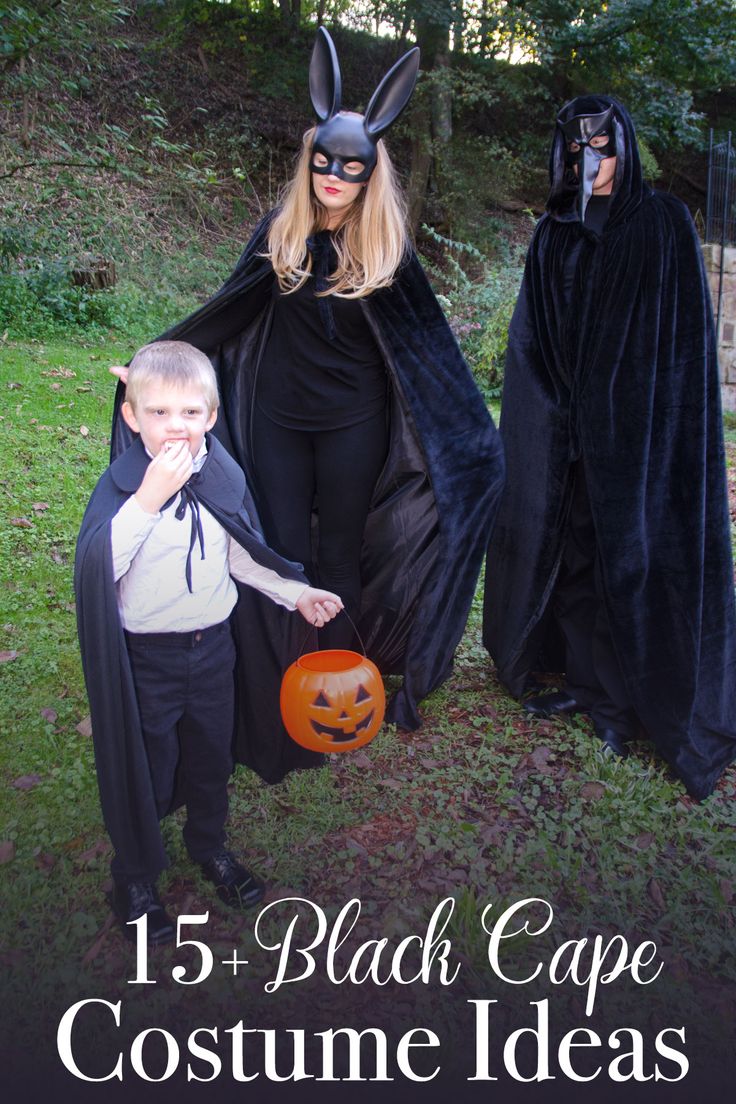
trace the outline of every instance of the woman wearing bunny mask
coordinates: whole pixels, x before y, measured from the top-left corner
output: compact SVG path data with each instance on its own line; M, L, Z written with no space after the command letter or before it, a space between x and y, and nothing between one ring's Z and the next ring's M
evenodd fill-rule
M310 67L310 94L319 123L305 134L299 164L280 207L261 221L232 275L210 301L163 337L187 340L210 355L218 373L223 413L217 434L246 471L267 541L289 559L303 563L309 580L334 581L371 657L383 672L403 675L403 683L389 703L387 719L410 729L420 724L416 703L447 677L468 613L504 474L498 435L424 273L408 242L403 203L388 155L380 139L410 99L419 66L416 48L401 57L378 85L364 116L341 111L341 77L334 44L323 27L319 29ZM245 721L252 747L245 760L272 782L310 755L273 736L280 727L273 691L274 678L302 646L281 623L271 633L272 647L248 654L249 678L264 688L260 696L251 688L243 701L257 704ZM351 643L354 635L346 618L342 628L319 645L335 647ZM264 603L260 638L275 619ZM114 452L121 428L118 418L112 442ZM241 652L249 652L244 632Z

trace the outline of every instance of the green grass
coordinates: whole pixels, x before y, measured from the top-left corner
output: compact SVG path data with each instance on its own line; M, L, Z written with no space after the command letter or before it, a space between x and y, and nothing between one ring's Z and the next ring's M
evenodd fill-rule
M452 895L458 903L450 932L473 981L486 976L485 941L477 919L484 905L541 895L554 903L557 919L545 946L600 930L656 941L672 972L698 985L736 976L734 949L736 778L732 769L709 801L697 806L646 744L626 762L612 761L597 749L587 723L533 722L500 689L479 638L480 604L477 600L450 680L424 704L425 726L413 735L385 729L369 747L269 788L242 768L236 773L231 794L231 836L268 880L273 896L298 894L319 902L331 915L353 895L362 898L365 916L393 939L418 929L440 899ZM3 868L0 958L7 972L3 1012L17 1021L29 990L35 991L34 1030L53 1034L59 1005L97 992L110 1000L129 996L134 954L111 922L103 891L108 875L109 852L98 806L91 740L76 728L88 714L76 642L71 579L75 537L87 497L106 462L113 386L105 368L130 354L130 344L7 344L2 347L0 550L1 650L18 654L0 665L0 840L16 849ZM227 951L234 943L253 951L251 925L212 898L185 858L176 816L164 829L173 861L160 886L172 913L211 911L209 942ZM186 998L169 982L146 1000L146 1017L155 1024L158 1002L176 1004ZM202 994L203 1009L221 1000L224 981ZM669 996L646 994L652 1005L666 1007Z

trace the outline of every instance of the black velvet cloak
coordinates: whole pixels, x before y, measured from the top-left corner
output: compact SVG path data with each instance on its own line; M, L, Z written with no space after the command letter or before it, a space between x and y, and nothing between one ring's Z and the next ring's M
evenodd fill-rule
M652 192L643 182L633 126L625 110L616 104L618 118L616 183L607 223L600 239L582 228L575 207L575 191L562 168L562 136L558 131L552 153L552 190L547 212L536 228L510 330L500 429L506 455L508 479L488 552L483 639L512 695L521 696L533 669L560 669L549 663L549 602L559 568L571 498L571 466L582 458L590 498L610 632L632 704L644 729L694 797L706 797L736 753L736 621L718 372L712 312L698 238L686 207L671 195ZM565 258L583 238L569 308L562 293ZM566 116L603 111L613 100L590 96L568 105Z
M138 438L104 473L92 495L81 525L75 560L75 584L79 640L90 707L97 774L104 821L115 850L126 856L126 864L146 878L168 865L158 827L158 819L129 660L117 606L111 550L110 521L130 495L138 489L150 460ZM208 455L200 471L188 481L199 500L257 563L270 568L285 578L304 579L300 570L267 547L249 519L245 477L220 443L208 434ZM284 621L295 617L284 608L270 603ZM253 590L238 584L240 605ZM236 743L235 755L242 759L242 751Z
M361 303L385 361L391 386L389 454L376 486L366 526L361 562L363 590L359 631L368 653L384 675L399 674L404 680L387 705L387 721L412 730L421 723L416 704L449 676L455 647L462 636L503 482L503 461L499 435L418 260L412 254L404 264L391 287L377 291ZM263 257L270 218L260 224L229 279L209 301L162 337L190 342L211 357L219 379L222 404L214 431L245 471L249 487L256 493L257 485L250 448L250 419L260 356L269 325L274 274L269 261ZM239 723L249 745L244 760L269 782L279 781L292 766L320 761L290 741L279 720L278 687L284 670L304 648L304 633L252 590L238 606L237 619L245 629L239 635L241 685ZM119 386L113 430L113 454L125 443L128 431L118 412L125 390Z

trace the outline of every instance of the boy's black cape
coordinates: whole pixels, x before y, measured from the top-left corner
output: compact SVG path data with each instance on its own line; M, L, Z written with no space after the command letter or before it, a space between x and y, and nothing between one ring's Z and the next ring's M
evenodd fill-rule
M359 630L367 651L384 675L399 674L404 680L388 705L387 720L411 729L420 725L417 703L447 677L466 622L503 480L503 461L499 436L418 260L410 256L392 284L361 302L385 360L391 384L389 456L377 483L366 527L361 563L363 594ZM268 216L257 229L231 276L211 300L162 337L188 341L211 357L218 375L222 404L214 431L244 470L250 489L257 488L250 449L250 417L261 349L269 328L274 273L264 256L269 222ZM278 714L278 684L285 667L294 660L305 640L295 618L285 624L274 604L256 594L238 605L237 617L246 633L263 644L256 677L247 675L260 701L248 724L246 761L268 781L278 781L294 764L294 746L281 727ZM114 456L131 439L119 411L125 388L118 387L112 449Z
M139 437L103 474L90 500L82 522L75 559L75 583L79 640L90 708L101 804L106 827L114 846L145 878L166 866L149 769L141 733L136 698L124 636L118 613L112 563L110 522L122 505L139 487L149 461ZM256 562L274 570L287 579L303 580L301 570L268 548L249 520L247 491L243 473L219 443L208 434L208 456L201 470L190 479L188 486L233 538L247 550ZM238 641L242 663L247 663L252 640ZM271 602L275 615L285 621L295 615ZM249 586L239 587L240 601L247 601L254 592ZM236 737L235 758L243 759L242 741Z
M713 318L698 239L685 205L670 195L651 192L643 182L633 126L624 109L616 105L623 131L618 183L601 239L582 229L575 206L576 190L565 190L562 139L557 136L552 159L553 189L547 211L536 229L510 330L501 424L509 477L488 553L483 637L505 684L516 697L522 693L532 671L550 664L548 608L560 562L571 497L571 464L583 458L611 634L631 700L646 731L694 796L705 797L736 754L736 624L723 439ZM562 293L565 259L583 237L569 310ZM612 102L602 96L571 104L570 114L603 111Z

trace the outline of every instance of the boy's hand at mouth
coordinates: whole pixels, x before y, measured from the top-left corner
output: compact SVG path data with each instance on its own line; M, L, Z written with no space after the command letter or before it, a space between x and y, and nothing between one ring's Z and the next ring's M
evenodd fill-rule
M193 470L193 462L188 440L166 441L161 450L151 461L135 497L139 505L147 512L153 514L158 513L163 505L189 480Z

